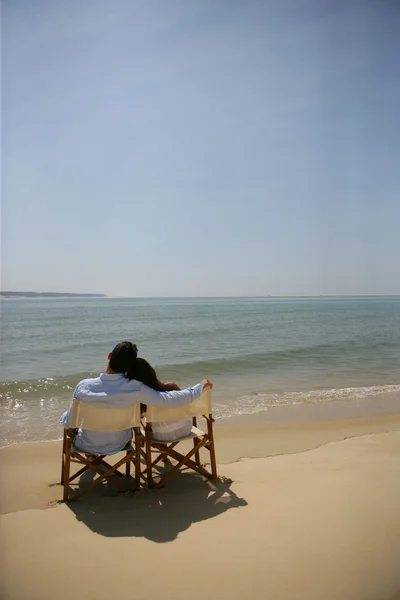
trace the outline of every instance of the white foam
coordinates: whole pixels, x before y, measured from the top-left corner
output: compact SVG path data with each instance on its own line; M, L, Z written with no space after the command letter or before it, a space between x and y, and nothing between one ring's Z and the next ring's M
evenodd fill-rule
M260 393L244 395L229 403L229 405L215 404L215 414L216 418L227 418L235 416L253 414L265 411L270 407L285 406L300 404L324 403L345 400L361 399L370 396L376 396L381 394L394 393L400 393L400 385L376 385L378 386L337 388L303 391L285 392L278 394Z

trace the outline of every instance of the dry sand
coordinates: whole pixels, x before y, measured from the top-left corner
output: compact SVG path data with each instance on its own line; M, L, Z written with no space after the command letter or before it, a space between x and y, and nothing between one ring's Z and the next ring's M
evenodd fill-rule
M56 505L62 489L56 483L59 476L61 444L30 444L8 448L0 452L0 465L2 480L1 503L1 600L45 600L130 598L140 600L214 598L220 600L254 599L285 600L400 600L400 415L322 423L223 427L217 429L217 454L220 474L232 480L209 483L194 475L181 474L173 478L165 490L146 490L136 494L117 494L107 486L70 505Z

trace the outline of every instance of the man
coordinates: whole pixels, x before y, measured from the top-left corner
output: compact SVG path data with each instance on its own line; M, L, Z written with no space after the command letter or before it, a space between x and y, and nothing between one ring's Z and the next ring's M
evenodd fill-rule
M212 389L212 383L206 379L194 386L180 391L161 392L154 390L135 380L129 380L125 375L137 357L137 346L126 340L116 345L108 357L109 362L106 371L96 378L82 380L77 386L72 397L97 406L126 408L136 402L152 406L180 406L190 403L200 396L203 390L208 387ZM97 432L86 430L79 430L74 442L77 449L88 454L112 454L121 451L132 438L132 429L115 432ZM70 407L60 418L61 425L65 428L69 428L72 401Z

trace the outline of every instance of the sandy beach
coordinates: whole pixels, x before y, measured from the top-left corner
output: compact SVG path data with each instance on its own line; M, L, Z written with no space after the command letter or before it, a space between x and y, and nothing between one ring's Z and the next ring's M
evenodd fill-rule
M118 494L109 485L71 505L57 504L62 492L58 480L61 448L59 443L28 444L9 447L0 452L2 480L1 506L2 600L63 600L71 597L100 600L121 596L143 600L152 600L160 597L177 599L213 597L234 600L239 598L285 600L394 600L400 597L400 414L322 422L321 423L241 425L216 428L220 480L213 484L189 473L177 475L165 489Z

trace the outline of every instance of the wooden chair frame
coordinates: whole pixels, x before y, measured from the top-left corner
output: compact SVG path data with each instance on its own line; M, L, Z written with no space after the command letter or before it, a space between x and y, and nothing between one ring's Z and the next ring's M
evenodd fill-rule
M103 459L108 455L92 455L94 460L89 460L86 456L90 454L78 451L73 444L74 434L71 430L64 430L63 439L61 474L61 485L63 485L63 502L71 502L76 500L85 494L90 491L104 480L109 479L120 491L124 491L128 488L118 481L118 478L130 476L130 468L131 462L134 462L135 474L135 489L139 491L140 483L140 444L141 436L139 428L135 428L134 438L135 436L134 446L131 441L121 452L125 452L125 456L114 465L110 464ZM71 496L69 494L69 484L89 469L99 476L93 480L88 486ZM70 467L71 463L84 464L82 468L72 475L70 475ZM125 475L118 469L125 464ZM100 470L101 466L106 468L106 470ZM115 475L118 477L111 477Z
M153 439L151 422L147 422L142 434L145 440L145 450L141 449L141 454L145 461L146 467L141 474L146 480L149 488L153 487L160 488L164 486L174 474L184 467L189 468L210 479L217 479L217 469L215 451L215 444L213 428L214 420L211 413L201 415L206 419L207 431L205 432L197 428L197 416L192 416L193 424L191 434L181 439L171 442L161 442ZM173 458L177 463L166 475L156 482L154 481L153 472L154 467L165 457ZM193 448L186 454L182 454L174 448L181 442L189 439L193 439ZM209 452L211 471L207 470L200 460L200 449L206 448ZM193 414L193 408L195 409L195 402L188 406L189 412ZM152 451L158 454L154 460L152 458ZM211 403L208 390L208 400L209 408L211 408ZM172 412L176 409L168 409Z
M140 458L140 450L141 438L140 427L136 424L137 418L132 423L128 422L128 426L118 427L114 430L129 429L131 424L137 426L132 427L134 439L120 451L126 454L113 465L104 460L107 454L94 454L86 453L77 449L74 444L74 439L79 427L83 427L87 422L89 414L89 421L93 421L90 414L95 413L94 421L100 424L93 427L85 427L96 431L114 431L108 426L101 426L101 421L112 414L121 420L120 412L123 420L129 409L100 408L91 406L88 413L88 406L82 410L82 402L75 399L70 423L75 426L64 430L63 435L61 472L61 484L63 488L63 502L73 502L94 488L106 479L110 480L121 492L127 489L119 479L130 476L131 461L134 463L135 473L135 490L139 490L141 469ZM69 491L69 484L88 470L93 471L97 476L89 485L70 496ZM82 468L72 475L70 471L71 463L83 464ZM125 472L123 473L118 469L125 464ZM140 420L140 409L138 405L138 414ZM94 456L91 460L86 456ZM132 416L128 414L128 419Z

